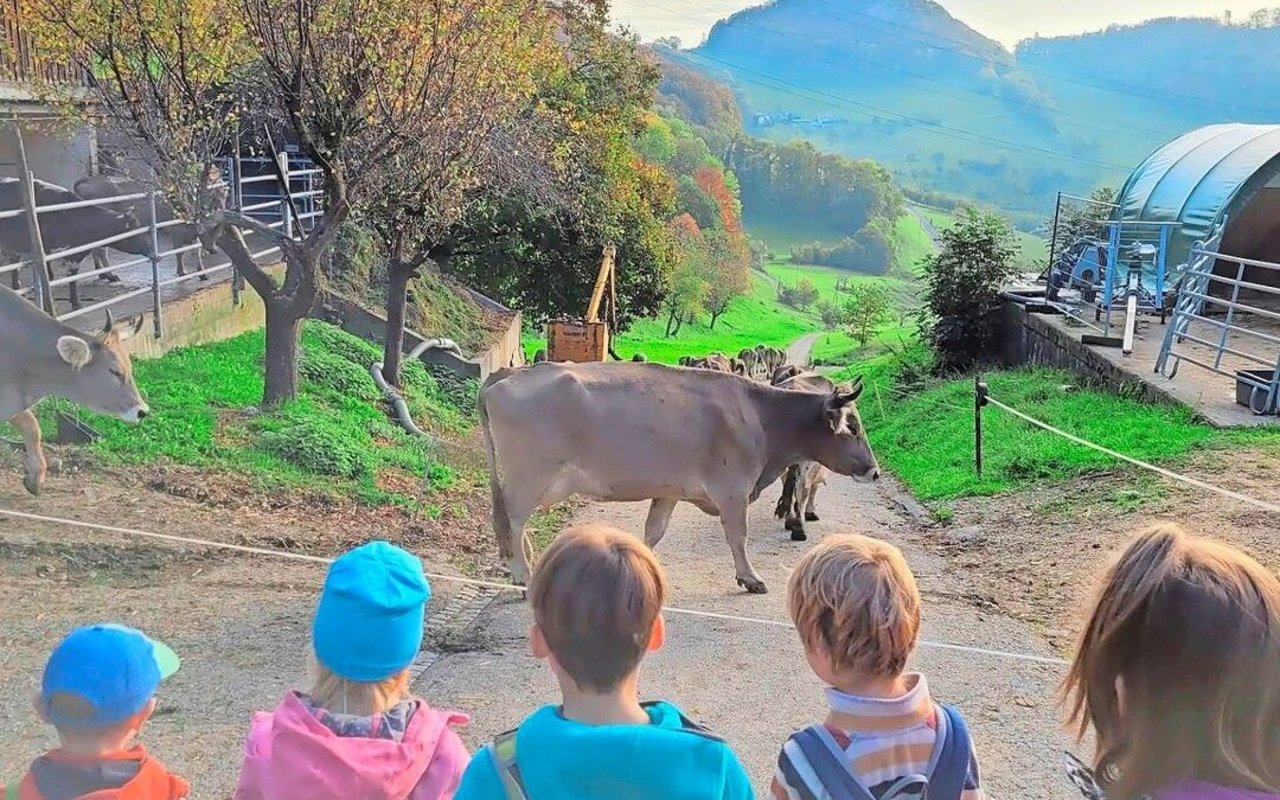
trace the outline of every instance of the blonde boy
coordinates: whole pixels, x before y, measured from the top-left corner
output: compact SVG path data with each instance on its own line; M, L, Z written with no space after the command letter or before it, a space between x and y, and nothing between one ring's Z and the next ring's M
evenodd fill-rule
M914 577L897 547L861 535L829 536L802 559L789 582L789 608L811 669L825 683L829 710L825 721L791 735L780 753L771 792L779 800L904 800L926 796L931 800L982 800L978 766L964 721L956 710L932 702L924 675L904 671L920 633L921 601Z
M21 782L0 792L8 800L70 800L83 797L98 800L181 800L189 795L189 785L148 753L136 740L156 708L155 694L160 682L178 670L180 661L170 648L135 629L115 624L98 624L75 629L53 650L43 672L41 692L34 703L41 719L55 727L61 746L35 760Z
M544 706L514 730L475 754L466 771L455 800L557 800L645 800L749 800L752 796L748 780L735 755L723 741L688 721L677 707L665 702L641 703L638 698L638 671L644 655L662 646L666 632L661 612L666 590L665 575L651 551L632 535L600 525L569 529L556 540L541 559L528 589L535 622L530 634L532 654L547 662L560 687L562 704Z

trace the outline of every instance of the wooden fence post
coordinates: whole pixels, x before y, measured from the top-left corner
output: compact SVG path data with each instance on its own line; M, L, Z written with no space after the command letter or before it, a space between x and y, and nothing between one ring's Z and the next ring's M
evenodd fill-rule
M41 307L52 316L56 316L50 283L50 277L40 229L34 190L34 174L25 168L25 156L24 159L23 199L26 212L34 286L38 296Z
M988 385L981 380L981 373L975 373L974 380L974 439L975 469L977 476L981 477L983 469L983 444L982 421L982 409L986 406L989 393Z

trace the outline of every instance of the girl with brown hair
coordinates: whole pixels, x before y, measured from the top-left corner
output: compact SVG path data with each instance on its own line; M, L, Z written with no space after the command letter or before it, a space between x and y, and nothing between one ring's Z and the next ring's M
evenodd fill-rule
M1250 557L1226 545L1195 537L1174 524L1160 524L1139 534L1106 572L1063 689L1071 721L1081 739L1090 727L1097 735L1092 770L1079 770L1072 777L1085 793L1116 800L1280 800L1280 580Z

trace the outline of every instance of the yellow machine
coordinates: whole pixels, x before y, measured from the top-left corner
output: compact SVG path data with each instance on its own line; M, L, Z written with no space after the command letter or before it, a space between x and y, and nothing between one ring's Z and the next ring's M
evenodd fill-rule
M549 361L562 362L569 361L577 363L599 361L604 361L609 353L609 340L610 332L607 324L600 319L600 309L607 285L610 293L610 307L616 309L615 248L608 244L604 249L600 268L585 319L548 321L546 332L548 344L547 357Z

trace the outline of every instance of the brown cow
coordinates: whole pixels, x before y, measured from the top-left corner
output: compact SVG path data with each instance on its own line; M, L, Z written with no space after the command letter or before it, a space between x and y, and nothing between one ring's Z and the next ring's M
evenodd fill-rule
M0 287L0 337L6 344L0 351L0 419L8 419L22 433L26 454L25 486L30 493L38 495L44 483L46 464L41 448L40 427L30 408L46 396L61 396L99 412L135 422L149 414L149 408L139 394L132 375L130 358L108 312L106 325L100 335L87 338L80 332L54 319L9 289Z
M501 555L508 560L514 582L525 584L529 572L524 527L533 511L579 494L607 501L652 500L644 534L651 548L661 542L676 504L683 499L720 518L734 559L738 583L754 594L768 591L746 555L747 507L794 462L814 460L839 473L869 482L879 477L878 466L863 433L854 403L861 389L823 394L779 389L732 375L651 364L595 363L571 365L546 364L523 370L500 370L489 377L480 393L480 413L488 451L495 531Z
M790 532L792 541L805 541L808 537L803 525L805 521L818 521L816 510L816 495L819 487L826 484L829 471L821 463L814 461L802 461L788 467L783 483L783 490L775 508L775 517L784 520L784 528ZM792 364L775 370L773 384L782 388L816 393L825 395L838 389L830 379L814 373L804 373Z

